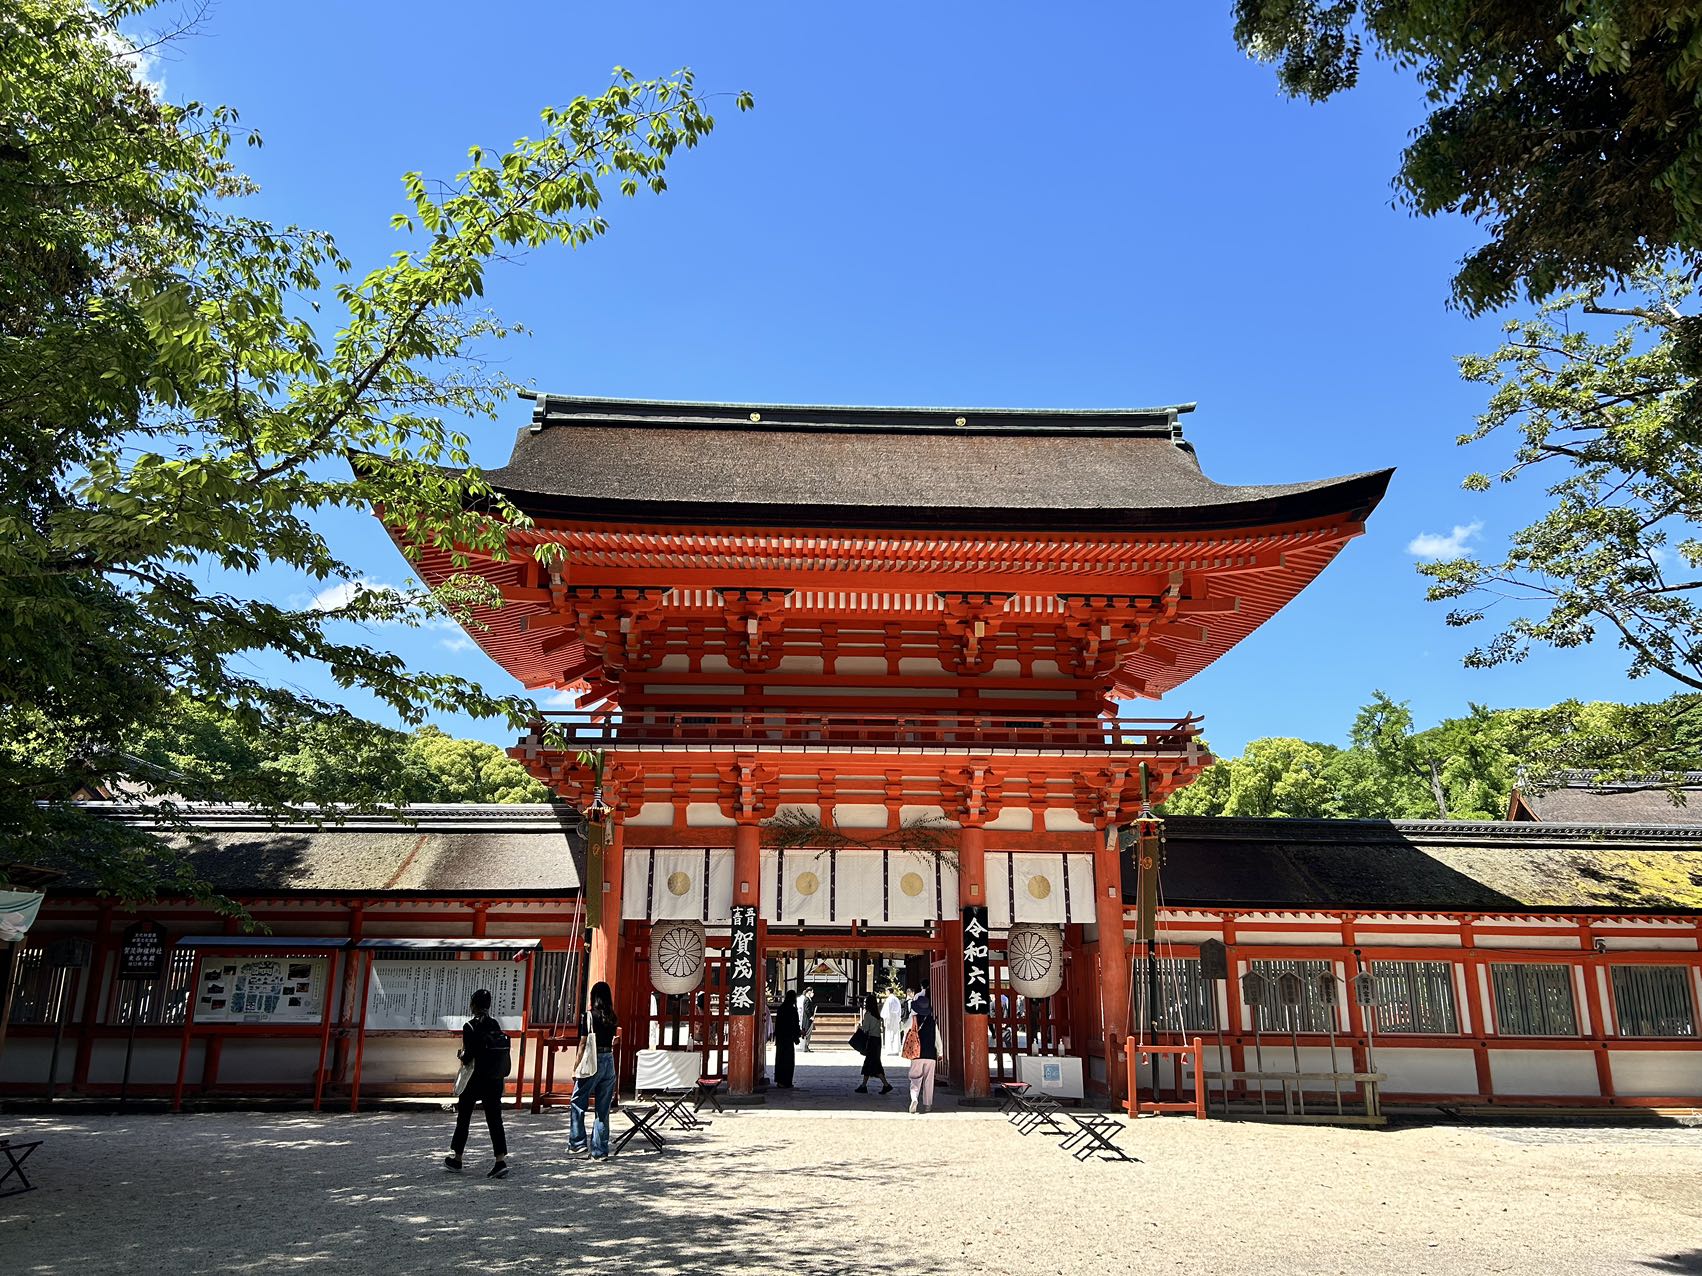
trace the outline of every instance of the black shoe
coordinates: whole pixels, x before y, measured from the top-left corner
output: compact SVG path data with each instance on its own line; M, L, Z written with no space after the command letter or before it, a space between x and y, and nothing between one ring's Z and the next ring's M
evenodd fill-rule
M883 1083L883 1088L880 1093L883 1095L892 1091L894 1087L889 1083Z
M868 1093L866 1084L855 1088L855 1093Z
M451 1155L444 1159L445 1168L452 1171L460 1171L463 1167L462 1160L457 1156Z
M498 1179L502 1179L507 1177L509 1170L506 1161L497 1161L487 1173L487 1177Z

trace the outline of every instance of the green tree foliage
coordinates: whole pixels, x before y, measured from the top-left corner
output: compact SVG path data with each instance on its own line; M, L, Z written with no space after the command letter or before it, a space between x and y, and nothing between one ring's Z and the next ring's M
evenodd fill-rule
M1431 579L1430 599L1455 603L1447 618L1451 625L1472 626L1492 619L1497 631L1467 657L1467 664L1485 667L1523 659L1533 646L1578 647L1604 629L1629 653L1631 675L1660 674L1702 691L1702 538L1702 455L1695 370L1683 344L1688 330L1701 321L1682 315L1693 285L1670 274L1644 277L1640 302L1607 308L1596 294L1569 295L1544 304L1534 316L1507 324L1508 340L1492 355L1461 360L1466 379L1493 387L1488 408L1461 444L1502 440L1509 457L1494 476L1500 483L1542 482L1552 502L1546 515L1513 534L1499 562L1469 556L1420 566ZM1632 322L1604 337L1591 330L1591 316L1628 316ZM1493 486L1490 474L1470 475L1466 487L1482 491Z
M1696 728L1696 696L1678 696L1657 704L1628 705L1570 700L1545 709L1493 710L1473 704L1467 714L1417 732L1408 706L1379 691L1356 715L1346 748L1285 738L1253 740L1239 757L1218 760L1199 780L1165 802L1165 814L1264 817L1383 819L1504 819L1515 783L1534 790L1553 785L1562 771L1588 771L1616 779L1635 774L1653 786L1675 788L1683 772L1702 770L1702 732Z
M175 696L169 713L150 722L136 742L130 782L168 792L185 785L200 793L243 802L253 791L284 795L294 807L342 802L366 806L408 803L515 803L548 801L548 790L496 745L452 737L432 725L408 733L356 721L328 724L316 716L302 715L292 722L245 720L240 714Z
M1496 308L1523 293L1536 301L1564 289L1625 278L1676 253L1694 260L1702 244L1702 4L1692 0L1368 0L1235 0L1236 39L1250 55L1275 64L1279 83L1288 94L1320 101L1355 86L1365 48L1415 73L1426 90L1430 113L1414 130L1395 181L1399 200L1419 215L1458 212L1485 225L1489 240L1465 258L1453 282L1455 300L1473 313Z
M458 554L500 550L519 517L470 467L468 440L451 422L494 415L517 389L488 359L490 344L514 332L479 307L488 263L540 245L584 246L605 232L608 195L664 191L669 161L707 136L714 123L688 72L645 81L619 69L606 91L543 111L539 133L495 154L474 146L468 167L447 184L408 174L392 260L360 273L322 231L271 225L243 214L242 198L254 189L235 161L238 147L259 143L227 108L163 103L133 76L111 11L76 0L19 0L0 8L0 863L67 854L122 894L147 894L171 869L159 842L114 855L65 799L75 789L130 770L127 741L170 711L175 695L240 714L257 733L313 722L351 766L324 772L314 787L335 792L378 738L338 705L263 683L246 672L245 654L263 649L326 667L339 685L364 691L411 724L441 709L525 717L530 707L455 677L417 673L393 654L347 638L338 621L409 622L483 598L466 579L433 596L367 589L319 530L325 510L378 507L410 543ZM291 607L206 583L249 575L267 563L350 589L336 608ZM252 771L247 797L277 805L292 796L288 785L267 791L267 768Z

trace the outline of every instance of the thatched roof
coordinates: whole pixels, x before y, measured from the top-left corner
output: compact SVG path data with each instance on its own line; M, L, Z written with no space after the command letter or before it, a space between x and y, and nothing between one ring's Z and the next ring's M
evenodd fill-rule
M249 809L236 806L206 806L191 813L189 845L196 871L215 888L228 895L246 897L301 892L526 895L564 895L578 892L585 848L574 815L550 805L409 806L399 819L382 816L345 816L340 823L273 826ZM112 817L146 825L153 816L144 808L112 806Z
M1702 910L1702 828L1687 830L1651 826L1541 825L1481 822L1240 819L1178 816L1165 820L1164 892L1167 903L1428 911L1628 910L1665 912ZM1134 898L1135 881L1126 875L1125 895Z
M485 476L533 517L684 523L926 527L980 529L1027 527L1108 530L1239 528L1327 517L1363 519L1381 498L1392 471L1273 486L1222 486L1205 477L1176 420L1193 406L1088 411L951 408L890 408L649 402L539 395L531 426L519 432L509 464Z
M1571 772L1558 777L1554 787L1540 790L1516 789L1511 802L1510 819L1552 823L1591 823L1678 826L1702 826L1702 773L1687 773L1676 791L1681 800L1675 803L1672 789L1660 779L1601 781L1593 773Z

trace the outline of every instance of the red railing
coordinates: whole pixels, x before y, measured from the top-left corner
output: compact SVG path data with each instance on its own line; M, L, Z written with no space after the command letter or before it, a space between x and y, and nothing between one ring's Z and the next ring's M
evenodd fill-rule
M1077 751L1134 755L1192 756L1198 752L1199 719L1193 716L1165 720L984 713L849 713L754 709L739 711L668 712L644 710L628 711L596 719L572 711L547 713L533 725L531 743L547 748L607 750L645 746L806 747L811 746L957 750L966 748Z

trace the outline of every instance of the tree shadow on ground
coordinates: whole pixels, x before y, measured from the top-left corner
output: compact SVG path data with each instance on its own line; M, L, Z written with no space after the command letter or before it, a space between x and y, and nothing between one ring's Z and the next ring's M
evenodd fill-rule
M566 1155L566 1119L550 1116L509 1118L515 1170L506 1181L483 1177L491 1156L479 1121L461 1175L441 1168L452 1120L401 1116L261 1118L246 1130L177 1117L43 1122L36 1126L54 1155L38 1168L43 1191L0 1202L0 1226L10 1238L11 1270L57 1276L126 1269L208 1273L297 1270L532 1272L589 1262L609 1270L664 1273L753 1272L920 1274L948 1271L904 1247L864 1246L845 1252L843 1191L813 1193L812 1184L855 1182L873 1218L884 1218L889 1202L915 1198L916 1170L908 1161L859 1153L853 1166L813 1153L807 1141L708 1143L701 1134L671 1132L666 1152L640 1151L642 1139L603 1165ZM787 1169L763 1168L763 1160L783 1151ZM30 1253L32 1233L54 1245ZM760 1178L783 1173L784 1191Z
M1642 1260L1641 1265L1654 1271L1660 1272L1686 1274L1686 1276L1695 1276L1702 1273L1702 1250L1689 1250L1662 1256L1657 1256Z

